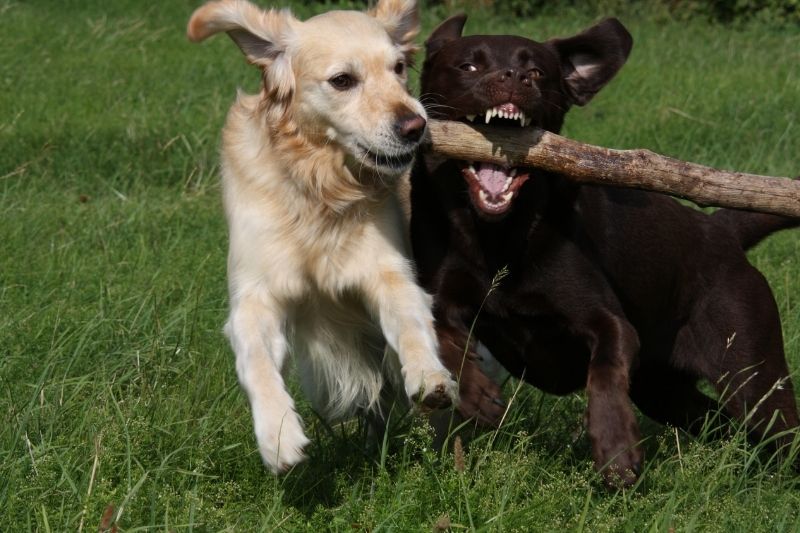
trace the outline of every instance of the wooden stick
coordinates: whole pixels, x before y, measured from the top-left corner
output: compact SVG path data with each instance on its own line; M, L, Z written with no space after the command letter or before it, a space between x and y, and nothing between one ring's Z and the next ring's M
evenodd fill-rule
M690 200L701 206L716 206L756 211L800 218L800 181L720 170L663 156L647 150L616 150L585 144L536 128L501 128L469 125L461 122L429 120L427 140L432 151L449 158L470 161L483 161L511 167L528 166L556 173L576 182L633 188L664 193Z

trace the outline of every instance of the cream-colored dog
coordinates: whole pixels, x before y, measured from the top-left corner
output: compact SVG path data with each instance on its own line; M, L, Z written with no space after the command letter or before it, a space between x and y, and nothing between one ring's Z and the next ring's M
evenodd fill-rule
M415 0L380 0L372 12L332 11L301 22L286 11L262 10L243 0L225 0L206 4L194 13L188 25L188 38L197 42L223 30L236 42L250 62L262 68L263 86L259 95L240 95L229 113L223 135L222 162L224 201L230 236L228 264L230 314L225 328L235 353L237 374L252 406L256 438L263 460L276 474L303 460L303 447L309 442L281 374L288 351L296 357L302 387L316 409L333 421L360 411L379 411L382 392L396 384L410 399L431 407L446 407L456 400L457 386L438 359L429 296L417 286L405 248L400 211L394 189L409 169L426 124L423 106L408 94L405 75L419 27Z

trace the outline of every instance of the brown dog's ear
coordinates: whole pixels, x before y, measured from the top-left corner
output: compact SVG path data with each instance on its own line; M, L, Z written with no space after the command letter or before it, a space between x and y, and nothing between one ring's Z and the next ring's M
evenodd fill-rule
M633 44L632 36L616 18L609 18L572 37L564 39L553 39L547 43L554 47L561 59L562 74L567 90L575 104L582 106L589 102L600 89L611 80L627 60Z
M450 17L437 26L425 42L426 50L426 58L434 55L447 42L460 38L467 19L467 14L460 13Z
M268 89L273 89L279 98L288 96L294 88L294 79L289 61L284 54L288 42L293 32L293 26L300 23L288 10L273 10L265 11L244 0L221 0L207 3L196 10L190 18L187 29L187 36L191 41L198 42L220 32L226 32L239 47L251 63L261 67L265 72L265 83Z
M377 4L369 13L377 19L384 27L394 42L399 45L408 58L417 50L414 40L419 33L420 29L419 15L416 0L379 0Z

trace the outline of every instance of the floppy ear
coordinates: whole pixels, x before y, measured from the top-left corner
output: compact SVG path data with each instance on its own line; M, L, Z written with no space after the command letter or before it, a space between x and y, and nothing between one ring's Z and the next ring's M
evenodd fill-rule
M420 32L420 23L416 0L379 0L376 6L368 13L377 19L384 27L394 42L399 45L405 54L410 57L418 48L413 41Z
M467 15L462 13L450 17L436 27L432 33L425 42L426 50L426 58L431 56L437 52L447 42L460 38L467 19Z
M265 11L244 0L222 0L207 3L196 10L188 22L187 35L191 41L198 42L220 32L226 32L242 51L249 62L261 67L264 71L265 84L268 89L274 90L279 98L288 96L294 88L294 79L289 61L285 54L287 43L293 31L293 25L299 23L288 10L273 10Z
M623 25L616 18L609 18L572 37L564 39L554 39L547 42L555 48L561 59L562 74L567 90L575 104L582 106L589 102L600 89L613 78L626 61L631 50L633 42L632 37Z

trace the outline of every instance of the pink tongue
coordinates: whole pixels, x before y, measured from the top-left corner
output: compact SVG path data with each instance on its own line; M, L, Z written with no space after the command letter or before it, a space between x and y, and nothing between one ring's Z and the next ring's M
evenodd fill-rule
M506 169L490 163L478 163L478 167L476 170L476 174L482 188L488 193L493 196L497 196L505 191L505 184L509 176Z

